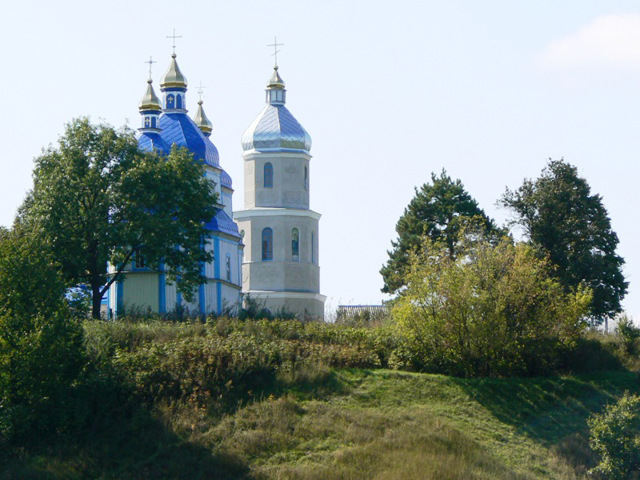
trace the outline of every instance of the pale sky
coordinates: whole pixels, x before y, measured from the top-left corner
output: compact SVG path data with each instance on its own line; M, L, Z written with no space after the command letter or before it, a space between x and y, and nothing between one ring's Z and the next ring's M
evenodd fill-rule
M379 270L386 260L397 221L418 187L444 168L462 183L488 214L503 224L508 214L494 204L507 187L516 189L525 177L536 178L549 157L571 161L603 200L620 240L619 253L626 259L625 274L631 284L624 306L631 315L640 319L640 206L636 197L640 149L640 4L632 0L498 1L485 0L409 1L188 1L22 1L3 6L3 73L0 78L5 113L0 119L0 135L4 152L0 160L0 225L9 226L30 185L34 157L62 133L66 122L83 115L118 126L139 127L137 105L145 90L149 55L158 61L152 73L156 88L171 59L171 40L165 38L176 28L178 63L189 81L188 108L195 112L198 84L205 85L204 108L214 127L212 138L219 150L221 163L235 181L234 209L241 209L244 200L240 136L263 106L263 92L273 64L270 47L275 34L284 45L278 57L280 72L288 87L287 107L313 137L311 169L311 208L323 214L320 224L321 293L328 295L327 305L378 303L384 298Z

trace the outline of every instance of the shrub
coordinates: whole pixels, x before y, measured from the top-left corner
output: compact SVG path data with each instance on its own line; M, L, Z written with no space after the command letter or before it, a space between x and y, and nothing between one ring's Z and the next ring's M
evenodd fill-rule
M635 353L635 346L636 342L640 336L640 328L636 327L631 319L627 315L622 315L618 323L616 330L620 338L627 354L631 354Z
M444 245L425 239L421 250L414 253L411 258L408 285L397 300L393 311L399 330L414 358L412 363L424 370L466 376L485 375L541 374L554 370L559 364L562 350L573 347L584 327L583 317L590 302L590 292L581 289L572 294L565 294L561 285L548 276L548 263L536 257L532 248L524 244L513 245L507 237L494 246L485 240L474 240L468 236L457 258L452 258Z
M72 415L66 396L84 364L82 325L71 318L64 296L64 286L58 274L56 265L35 236L15 230L0 232L0 441L22 436L62 429Z
M609 480L623 480L629 477L630 472L638 471L640 464L640 396L625 393L618 402L607 406L604 413L593 415L588 421L590 429L590 446L601 458L600 462L590 473Z

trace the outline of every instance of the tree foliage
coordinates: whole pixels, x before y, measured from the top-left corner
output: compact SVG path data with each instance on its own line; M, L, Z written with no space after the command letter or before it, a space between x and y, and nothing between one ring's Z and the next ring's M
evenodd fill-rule
M420 245L424 235L435 241L441 242L446 246L449 256L454 257L458 247L458 239L461 228L470 220L481 225L485 236L497 236L501 233L494 223L483 211L465 189L460 180L453 181L443 169L439 177L432 173L430 184L426 183L419 189L396 224L397 240L392 242L392 250L388 251L389 259L380 271L384 281L383 292L394 293L406 285L405 276L409 263L410 253Z
M70 317L64 298L65 286L60 276L58 266L50 251L30 232L15 230L0 230L0 440L20 435L26 435L37 422L40 426L39 432L60 424L59 419L64 413L60 408L71 385L81 370L84 359L83 332L81 324Z
M624 261L616 252L618 237L612 230L608 214L599 195L592 194L586 180L578 176L577 168L562 160L550 160L539 178L534 181L526 179L516 191L507 190L500 202L516 214L516 218L512 223L522 227L533 245L555 265L554 275L569 292L583 282L593 291L593 298L589 314L596 318L613 315L621 311L621 302L629 287L621 271Z
M588 422L590 429L590 446L600 457L600 463L589 473L597 475L608 480L624 480L630 477L630 473L640 471L640 396L626 392L617 403L608 405L603 413L592 416Z
M101 298L130 260L137 249L151 268L156 269L163 265L169 281L179 280L178 287L189 300L196 286L204 281L201 272L201 262L210 261L211 255L202 248L206 232L205 224L215 213L216 196L204 175L203 166L185 149L173 148L168 156L139 151L135 137L129 129L117 131L106 125L92 125L86 117L69 122L56 148L50 147L35 159L34 186L22 207L18 221L41 235L59 260L66 285L88 284L91 288L93 301L92 314L98 318ZM107 263L117 268L115 274L107 275Z
M505 236L496 246L484 239L462 242L456 259L451 256L445 244L424 237L422 248L411 254L406 288L395 303L393 313L401 333L406 338L414 363L425 370L465 376L482 375L532 374L547 373L555 368L563 349L571 346L583 328L582 317L590 300L590 293L582 289L572 294L565 294L560 284L548 276L548 264L536 257L532 248L524 244L513 245Z

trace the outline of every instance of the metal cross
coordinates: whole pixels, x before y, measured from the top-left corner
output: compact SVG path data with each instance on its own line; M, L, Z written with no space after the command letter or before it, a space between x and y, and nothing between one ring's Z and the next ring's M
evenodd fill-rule
M198 88L197 92L199 96L199 101L202 101L202 97L204 89L208 87L202 85L202 82L200 82L200 84Z
M173 54L175 54L175 50L176 46L175 41L177 38L182 38L182 36L176 36L175 33L175 27L173 30L173 34L170 36L165 37L167 38L171 38L173 41L172 48L173 46Z
M277 41L277 37L274 36L274 44L270 44L266 46L270 47L274 47L274 53L271 55L275 57L275 67L277 67L277 54L281 51L276 47L281 46L285 45L283 44L278 44Z
M153 78L152 77L152 65L153 63L157 63L157 61L153 61L152 58L152 56L150 56L149 60L144 62L149 64L149 79Z

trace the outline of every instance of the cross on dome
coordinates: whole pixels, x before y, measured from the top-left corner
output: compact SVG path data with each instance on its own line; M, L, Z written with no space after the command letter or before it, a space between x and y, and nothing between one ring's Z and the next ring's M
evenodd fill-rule
M152 56L150 56L148 61L143 62L149 64L149 80L153 79L152 78L152 64L158 62L152 60Z
M275 61L275 65L274 65L276 69L278 68L277 59L277 54L281 51L277 49L280 46L284 46L284 44L278 44L277 42L277 38L278 37L274 36L274 44L269 44L266 46L270 47L274 47L274 53L270 56L274 56Z
M175 33L175 27L173 30L173 34L169 36L166 36L166 38L170 38L173 40L172 44L173 52L173 56L177 55L175 53L176 44L175 41L178 38L182 38L182 35L178 35L178 37Z
M202 85L202 81L200 81L200 84L198 88L197 92L199 96L199 102L202 102L202 96L204 92L204 89L208 87Z

